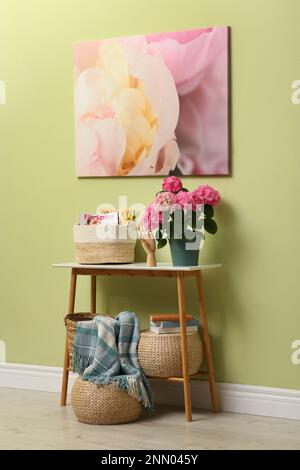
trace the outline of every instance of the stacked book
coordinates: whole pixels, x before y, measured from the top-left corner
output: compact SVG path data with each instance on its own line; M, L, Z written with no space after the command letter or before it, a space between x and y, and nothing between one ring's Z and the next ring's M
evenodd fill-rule
M175 314L154 314L150 316L150 331L158 334L179 333L180 331L180 326L179 315ZM186 332L197 332L199 325L199 321L194 319L191 315L186 315L185 319L186 321Z

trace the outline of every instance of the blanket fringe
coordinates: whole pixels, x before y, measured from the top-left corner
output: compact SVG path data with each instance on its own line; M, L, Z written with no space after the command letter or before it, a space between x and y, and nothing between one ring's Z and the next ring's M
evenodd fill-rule
M72 370L77 372L79 375L83 375L84 371L88 367L93 363L94 357L93 355L87 354L82 353L82 351L74 345L73 363L71 364Z
M126 392L135 398L142 403L143 407L151 409L152 405L149 399L147 391L145 387L141 378L136 376L128 375L111 376L106 374L98 375L85 370L82 376L82 380L91 382L97 385L103 385L112 384Z

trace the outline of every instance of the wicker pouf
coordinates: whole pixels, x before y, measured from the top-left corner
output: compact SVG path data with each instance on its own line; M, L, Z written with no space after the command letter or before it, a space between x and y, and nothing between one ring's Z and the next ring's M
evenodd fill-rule
M157 334L150 331L143 331L141 334L138 349L138 353L139 361L146 375L152 377L182 377L181 339L179 334ZM198 372L202 361L202 343L198 332L187 333L189 357L189 371L190 375L194 374Z
M90 382L84 381L79 378L77 378L73 386L72 393L72 405L75 415L79 422L90 424L119 424L131 422L137 420L140 416L142 411L142 407L139 401L135 398L129 395L124 391L111 384L105 385L96 385Z

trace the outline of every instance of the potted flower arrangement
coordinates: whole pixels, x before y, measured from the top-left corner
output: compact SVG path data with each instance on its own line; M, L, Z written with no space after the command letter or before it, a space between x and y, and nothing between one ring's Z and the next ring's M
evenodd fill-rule
M220 196L218 191L208 185L202 185L192 191L189 191L183 187L181 180L175 176L171 176L163 179L162 190L157 193L153 202L147 206L143 214L141 224L143 229L151 232L157 241L157 248L162 248L169 242L171 252L172 260L174 266L189 266L198 265L198 261L201 242L204 240L205 232L212 234L217 233L217 225L214 219L214 207L220 202Z

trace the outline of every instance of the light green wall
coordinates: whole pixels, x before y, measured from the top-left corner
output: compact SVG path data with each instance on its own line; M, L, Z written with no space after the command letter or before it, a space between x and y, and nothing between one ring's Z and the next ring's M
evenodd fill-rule
M185 185L192 188L201 183L210 183L219 189L224 200L217 210L219 233L207 241L202 261L223 263L223 269L206 275L207 301L217 377L220 381L292 388L300 388L300 366L291 365L291 341L300 338L299 299L299 129L300 107L291 103L291 81L300 78L300 1L293 0L2 0L0 4L0 78L7 83L7 104L0 107L0 199L0 273L0 338L7 343L7 362L61 365L64 339L63 316L67 309L68 272L50 269L51 263L74 259L71 228L80 211L92 210L103 200L116 203L118 194L127 194L130 202L148 203L160 184L160 179L143 178L129 179L77 179L74 175L74 152L72 62L71 42L96 38L185 29L216 25L230 25L232 29L232 176L215 178L185 178ZM120 281L114 285L104 280L105 293L98 310L114 313L128 308L141 314L175 309L175 288L171 281ZM87 309L86 282L80 279L78 310ZM188 310L195 315L194 286L188 281L187 291ZM159 257L169 259L166 247Z

